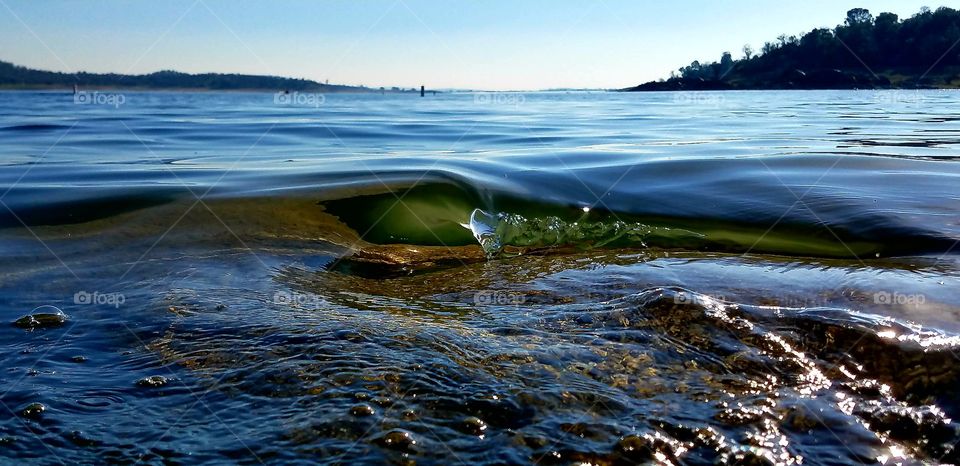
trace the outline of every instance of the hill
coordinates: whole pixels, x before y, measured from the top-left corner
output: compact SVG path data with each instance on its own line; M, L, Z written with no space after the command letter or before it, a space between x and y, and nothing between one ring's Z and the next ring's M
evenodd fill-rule
M83 88L152 89L187 90L264 90L275 91L279 90L321 92L369 92L373 89L352 86L324 84L309 80L270 76L208 73L202 74L191 74L173 71L162 71L141 75L78 73L66 73L37 70L15 65L8 62L0 61L0 89L72 89L74 85Z
M894 13L882 13L875 17L867 9L857 8L850 10L844 23L831 30L826 28L815 29L799 37L782 35L777 41L766 43L758 55L748 46L744 47L742 59L734 60L731 53L724 53L719 62L703 63L696 61L678 70L670 79L645 83L625 91L760 89L842 89L921 88L960 88L960 11L944 7L935 11L925 8L915 15L902 21Z

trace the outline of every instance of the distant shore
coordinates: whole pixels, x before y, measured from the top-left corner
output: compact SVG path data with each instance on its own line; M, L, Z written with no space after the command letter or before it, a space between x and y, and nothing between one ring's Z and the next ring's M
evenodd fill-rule
M196 87L157 87L135 86L84 86L77 88L78 92L170 92L191 93L214 92L259 93L276 93L289 91L285 89L269 88L229 88L231 89ZM415 91L410 89L404 90L398 90L352 87L348 89L306 90L289 90L290 93L298 92L303 93L315 92L320 93L342 93L347 94L351 93L362 94L366 93L415 94L419 94L419 90ZM0 85L0 91L16 91L33 92L42 91L73 93L73 86L15 85Z
M700 77L675 77L667 80L653 81L620 90L627 92L674 91L769 90L882 90L886 89L907 90L930 89L960 89L960 69L952 69L939 72L935 75L925 75L925 70L891 70L873 74L863 70L821 69L807 70L795 69L775 74L770 73L757 76L735 76L731 79L708 79Z
M622 91L652 91L837 89L960 89L960 54L957 49L960 39L960 11L945 7L934 10L924 7L916 14L902 21L897 14L883 12L875 16L866 8L854 8L848 11L843 23L832 29L818 28L799 36L782 35L756 51L748 44L743 47L743 58L735 59L733 53L725 51L717 62L695 61L674 71L668 79L648 82Z
M140 75L133 75L110 73L89 73L85 72L67 73L39 70L20 66L0 60L0 90L65 90L70 91L74 89L94 91L172 91L193 92L216 91L258 92L345 93L406 93L419 92L419 88L385 87L377 88L316 82L312 80L272 76L212 73L192 74L173 71L162 71Z

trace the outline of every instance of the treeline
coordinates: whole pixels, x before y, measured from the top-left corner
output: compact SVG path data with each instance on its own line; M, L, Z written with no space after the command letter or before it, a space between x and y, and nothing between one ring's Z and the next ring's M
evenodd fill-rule
M743 48L743 58L737 60L727 51L718 62L702 63L696 61L674 73L670 80L642 85L648 88L748 88L833 87L837 88L860 87L956 87L960 85L960 11L943 7L933 11L925 7L917 14L905 20L892 13L881 13L874 17L868 9L856 8L848 11L845 22L833 29L819 28L799 36L780 36L776 42L767 42L757 54L749 45Z
M81 88L107 88L188 89L227 90L278 90L324 92L360 90L365 88L349 86L323 84L311 80L266 76L209 73L203 74L190 74L172 71L162 71L144 75L100 74L82 72L76 73L67 73L36 70L0 61L0 88L71 88L75 85Z

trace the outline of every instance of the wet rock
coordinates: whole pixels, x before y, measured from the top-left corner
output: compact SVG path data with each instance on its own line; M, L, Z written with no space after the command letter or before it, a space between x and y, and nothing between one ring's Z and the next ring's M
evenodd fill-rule
M52 328L56 328L65 324L69 317L61 311L48 313L37 313L24 316L17 319L13 324L19 328L29 330Z
M477 417L472 416L464 419L461 424L461 429L466 433L473 435L479 436L484 435L488 427L486 423L481 419Z
M339 330L333 333L336 339L357 343L360 342L365 342L366 338L363 334L357 331L353 330Z
M374 415L376 412L373 407L367 404L359 404L354 406L350 410L350 414L357 417L366 417Z
M34 419L39 419L46 410L46 406L39 402L35 402L27 405L20 410L19 414L25 418Z
M804 406L798 405L789 408L780 424L787 429L794 432L808 432L824 427L820 417Z
M388 407L393 405L394 403L392 399L385 397L375 397L371 399L372 402L382 407Z
M727 461L723 464L732 464L746 466L771 466L775 464L767 458L755 452L749 451L742 451L735 454Z
M635 435L629 435L620 439L617 443L614 449L615 453L623 457L632 461L646 461L652 459L654 452L649 442L642 437Z
M546 447L552 443L548 438L542 436L536 435L520 435L517 442L533 450L538 450L542 449Z
M878 432L885 432L893 438L902 441L921 441L928 444L957 442L957 433L944 413L936 407L926 406L917 407L897 406L876 406L858 410L857 414L866 419L874 430Z
M375 439L375 442L382 447L398 451L410 453L415 451L415 448L418 443L411 432L398 429L390 431Z
M169 379L163 376L157 375L149 376L141 379L136 382L138 386L146 388L158 388L164 386L169 383Z
M100 443L98 441L89 437L81 431L73 431L66 435L66 438L71 442L78 446L85 447L98 445Z

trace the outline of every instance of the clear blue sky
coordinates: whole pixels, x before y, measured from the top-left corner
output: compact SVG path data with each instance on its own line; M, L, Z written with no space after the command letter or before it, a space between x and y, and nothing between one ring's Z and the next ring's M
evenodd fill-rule
M0 59L31 67L64 71L142 73L165 69L193 72L231 72L301 77L334 83L413 87L422 84L435 88L536 89L563 87L619 88L662 77L693 60L717 60L724 50L740 56L744 43L758 49L781 34L798 34L816 27L832 27L842 22L848 9L863 6L875 14L887 10L908 18L923 6L938 7L940 3L909 0L805 0L801 1L633 0L326 0L165 0L145 1L123 0L0 0Z

